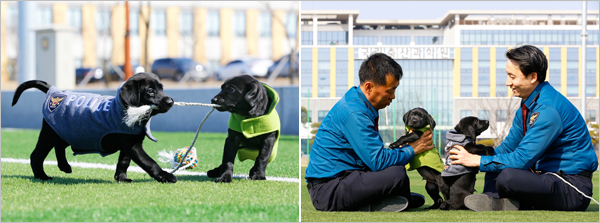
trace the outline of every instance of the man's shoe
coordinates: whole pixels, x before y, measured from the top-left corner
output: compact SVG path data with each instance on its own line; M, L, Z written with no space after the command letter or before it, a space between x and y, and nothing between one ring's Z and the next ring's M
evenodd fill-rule
M464 201L466 206L466 207L474 211L514 211L519 210L519 203L517 200L506 198L493 198L485 194L473 194L475 195L470 195L466 197Z
M416 193L411 193L411 197L410 199L408 208L417 208L423 206L425 202L425 198L423 195Z
M404 210L409 206L409 202L405 197L399 196L393 196L384 199L378 202L376 202L364 205L360 207L358 211L373 212L377 211L384 212L399 212Z

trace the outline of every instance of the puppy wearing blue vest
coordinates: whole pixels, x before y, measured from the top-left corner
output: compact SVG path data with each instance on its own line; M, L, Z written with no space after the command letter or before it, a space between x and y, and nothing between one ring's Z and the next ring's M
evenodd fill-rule
M406 166L406 171L415 170L415 168L426 181L426 190L428 194L433 200L434 204L426 209L435 209L439 208L443 201L442 197L439 194L439 187L440 173L443 168L443 164L439 155L436 150L429 150L414 156L413 160ZM436 127L436 123L432 116L423 108L414 108L404 114L403 118L406 128L407 134L401 137L395 142L390 144L389 148L398 148L410 142L418 140L424 132L430 129L432 130Z
M446 136L447 142L445 149L446 153L443 170L441 174L442 179L439 183L439 187L445 200L439 208L443 210L454 210L467 209L464 203L465 196L473 194L476 176L479 171L478 167L467 167L457 164L451 164L452 159L449 158L450 155L449 150L459 150L453 147L455 145L463 146L469 153L481 155L494 155L494 148L476 143L476 138L490 126L488 120L481 120L476 117L470 116L460 120L458 124L454 127L455 131L449 131Z
M43 162L50 151L54 147L59 169L67 174L72 172L71 166L67 162L65 153L66 147L70 145L75 155L94 153L106 156L120 151L114 180L121 182L129 182L133 181L127 178L126 172L132 160L136 163L157 181L173 183L178 180L175 176L161 169L159 165L143 150L142 142L145 137L157 142L150 132L150 118L157 114L167 112L174 104L173 99L164 93L162 85L157 76L151 73L138 73L125 82L118 88L116 96L105 96L94 94L69 91L63 91L40 80L34 80L25 82L18 87L13 98L12 106L15 106L23 91L32 88L36 88L47 94L42 106L43 122L39 138L36 146L30 157L32 170L36 179L47 180L52 180L44 171ZM144 105L150 105L155 107L150 114L134 122L129 123L125 122L127 108L139 107Z
M220 112L226 111L231 113L228 123L228 135L225 141L223 158L221 165L207 172L207 177L216 178L216 182L221 182L226 183L232 180L234 162L236 155L241 162L248 159L256 161L251 169L249 175L249 179L254 180L266 180L265 173L267 165L274 160L277 154L278 143L280 132L280 120L277 112L275 108L279 100L278 94L274 89L267 85L260 82L254 78L248 75L240 75L228 79L221 85L221 91L210 101L214 104L222 105L216 108Z

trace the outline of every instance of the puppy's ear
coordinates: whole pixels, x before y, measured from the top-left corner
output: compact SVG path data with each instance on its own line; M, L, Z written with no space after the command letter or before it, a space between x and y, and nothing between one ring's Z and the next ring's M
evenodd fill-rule
M119 97L120 96L122 100L122 101L126 108L132 106L136 107L140 106L140 88L137 81L129 79L131 80L126 81L121 88Z
M465 127L467 128L462 130L464 131L463 134L467 137L468 137L472 139L476 139L477 135L476 129L474 125L469 125Z
M406 125L408 121L408 118L410 114L412 111L411 109L410 111L406 112L403 116L403 121L405 124Z
M431 129L433 130L435 128L436 124L436 123L432 115L428 114L427 115L427 119Z
M247 101L251 108L248 112L249 116L256 117L264 114L267 108L268 100L268 96L264 86L260 82L256 81L252 81L249 85L251 85L249 90L246 94L244 98Z

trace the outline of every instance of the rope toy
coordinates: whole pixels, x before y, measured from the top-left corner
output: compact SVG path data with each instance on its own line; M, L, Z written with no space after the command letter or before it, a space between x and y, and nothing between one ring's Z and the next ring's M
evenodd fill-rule
M195 136L190 146L188 147L178 149L176 152L168 152L165 150L159 152L159 160L164 163L170 163L173 169L170 173L173 173L181 168L194 169L197 165L198 161L196 153L196 148L193 147L198 137L200 131L203 125L215 108L222 105L200 103L182 102L175 102L174 105L181 106L199 106L212 107L211 111L207 113L198 128ZM126 116L122 120L127 126L132 127L136 123L141 123L141 121L150 116L152 110L158 109L157 105L146 105L138 107L129 107L126 112Z
M171 166L175 167L180 164L180 163L185 165L179 168L187 169L193 169L197 167L198 161L197 157L196 148L193 146L189 153L188 152L189 147L185 147L176 150L175 152L172 151L168 152L165 150L159 152L159 161L171 164Z

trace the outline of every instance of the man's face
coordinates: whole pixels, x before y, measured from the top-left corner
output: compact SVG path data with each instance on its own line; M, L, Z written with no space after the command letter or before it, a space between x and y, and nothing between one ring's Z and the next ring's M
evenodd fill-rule
M535 89L537 85L537 75L535 72L526 77L519 68L518 64L513 64L509 58L506 65L507 78L506 85L512 89L514 96L519 97L525 100Z
M375 109L382 109L386 107L391 104L391 103L395 97L395 91L399 84L399 80L398 80L392 75L386 75L386 85L379 85L371 84L371 86L367 88L366 96L369 101Z

